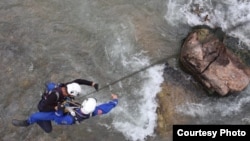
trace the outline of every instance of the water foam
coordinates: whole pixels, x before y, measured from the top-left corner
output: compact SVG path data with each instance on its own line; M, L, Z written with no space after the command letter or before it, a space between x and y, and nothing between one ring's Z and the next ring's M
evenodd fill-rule
M214 100L215 99L209 99L205 100L200 103L187 103L180 106L177 109L178 112L191 117L201 117L199 118L211 117L212 115L216 115L219 117L231 117L236 116L242 112L243 112L245 107L250 103L250 97L249 92L250 87L249 87L240 95L235 97L233 96L226 97L222 99L218 99Z
M119 119L113 122L115 128L119 131L123 133L129 140L137 141L138 140L142 141L146 139L147 136L153 136L154 132L154 129L156 125L157 115L155 112L157 107L157 104L155 100L156 94L161 90L160 85L163 81L163 77L162 77L164 65L160 65L151 68L146 71L142 74L140 75L143 77L147 77L147 80L143 82L143 83L140 89L137 93L133 93L136 95L140 95L142 97L141 99L137 99L137 103L135 109L136 113L132 114L128 112L127 111L132 111L128 109L127 110L126 107L122 107L126 109L120 109L120 111L126 111L123 114L125 113L123 120ZM135 116L132 115L137 115Z
M169 0L167 4L167 11L165 15L166 21L173 25L178 25L175 23L180 23L187 24L191 26L202 25L207 25L213 28L216 27L221 27L223 30L225 32L231 36L238 38L250 47L250 31L249 33L250 27L250 2L242 0L243 1L225 1L201 0L197 0L177 1Z
M123 97L120 98L119 105L115 110L117 111L112 114L115 114L113 123L112 123L115 129L123 134L128 140L137 141L141 141L145 140L149 136L153 136L157 118L156 110L157 106L157 102L155 100L156 95L161 89L160 85L164 81L163 76L164 65L157 65L139 73L135 76L131 77L132 81L132 85L122 82L119 83L123 91L127 84L127 89L123 93ZM149 59L148 58L143 51L139 52L136 52L133 46L125 39L121 37L108 49L112 50L108 56L110 57L111 64L121 65L119 68L126 72L124 73L132 73L137 71L150 65Z

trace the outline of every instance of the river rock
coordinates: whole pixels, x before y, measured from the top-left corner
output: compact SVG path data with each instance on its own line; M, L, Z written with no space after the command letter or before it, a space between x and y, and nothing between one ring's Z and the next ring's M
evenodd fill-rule
M220 95L224 96L230 93L235 92L239 92L245 89L249 83L249 68L242 63L241 59L228 49L226 47L223 43L218 37L212 29L206 28L196 28L188 35L181 48L180 61L184 68L188 70L191 75L192 75L208 89L209 91L217 93Z
M194 79L189 77L190 75L187 74L182 72L181 70L175 69L175 67L167 63L166 63L163 76L164 77L164 81L161 86L162 88L161 92L158 93L157 96L158 107L156 113L157 111L157 125L156 132L161 136L166 138L166 141L172 141L171 136L172 138L173 130L173 125L180 124L188 124L192 123L191 119L187 116L183 116L181 112L180 111L180 106L181 107L187 103L196 103L202 100L205 95L205 90L200 87L196 87L199 85Z

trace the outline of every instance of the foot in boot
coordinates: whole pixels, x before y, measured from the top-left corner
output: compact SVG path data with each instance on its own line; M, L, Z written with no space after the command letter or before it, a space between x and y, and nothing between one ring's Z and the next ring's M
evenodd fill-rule
M13 125L16 126L20 126L25 127L29 126L29 124L27 120L21 120L13 119L12 122Z

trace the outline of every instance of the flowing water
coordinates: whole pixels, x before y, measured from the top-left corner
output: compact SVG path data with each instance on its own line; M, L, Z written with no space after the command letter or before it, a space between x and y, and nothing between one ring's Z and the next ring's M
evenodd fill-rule
M168 9L165 17L168 22L174 25L176 23L188 24L188 25L192 26L204 24L214 28L215 27L221 27L226 34L239 39L237 43L230 43L236 45L234 48L243 49L249 50L250 40L250 33L249 35L250 27L250 16L249 12L250 8L250 1L245 0L225 1L198 0L190 1L178 1L178 2L169 0L167 4ZM250 99L250 92L249 87L242 92L236 95L231 95L227 97L220 98L216 97L209 97L205 98L199 103L192 103L184 104L178 107L177 110L184 115L189 116L193 118L193 123L198 124L244 124L245 120L249 122L249 112L248 114ZM207 16L207 20L205 20Z
M1 0L0 5L0 68L1 89L0 106L0 137L2 141L29 140L71 140L112 141L119 140L140 141L163 140L154 132L157 116L155 112L157 107L156 95L161 89L160 85L164 80L163 76L164 64L161 60L169 62L172 67L178 70L178 55L182 40L186 37L192 26L203 24L213 27L221 27L229 35L240 39L237 48L242 48L243 44L250 47L250 13L250 2L246 0L228 0L224 1L212 0L104 0L24 0L20 1L14 0ZM111 91L119 95L119 104L110 114L92 118L78 125L70 126L62 126L54 125L52 134L43 133L36 125L26 128L15 128L10 123L12 118L24 119L37 110L36 106L46 81L67 82L77 78L82 78L100 83L101 90L96 93L92 87L83 86L84 91L79 101L87 97L93 96L97 98L99 103L109 101ZM247 119L250 99L249 88L239 94L223 98L211 97L204 98L198 103L189 103L178 106L177 112L191 119L190 123L241 124L242 119Z

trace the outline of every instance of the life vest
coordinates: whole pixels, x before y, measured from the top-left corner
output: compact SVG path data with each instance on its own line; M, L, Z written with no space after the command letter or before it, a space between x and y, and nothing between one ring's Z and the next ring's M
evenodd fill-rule
M57 89L60 87L60 83L49 82L45 84L45 90L42 96L42 97L45 101L49 95L53 92L56 94L57 98L58 101L59 99L59 93Z
M80 112L80 109L76 109L78 110L75 110L76 116L74 118L76 124L78 124L82 121L91 117L92 115L92 113L87 115L84 114Z
M58 101L59 102L62 102L62 99L60 98L61 88L62 84L51 82L45 84L45 88L44 92L41 97L41 100L39 102L37 107L40 112L46 112L51 111L51 109L47 109L46 107L46 103L45 103L47 100L49 96L49 95L54 94L55 94L57 98L53 105L49 105L52 106L57 106Z

